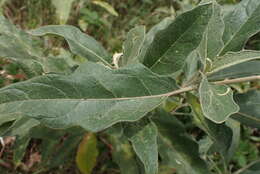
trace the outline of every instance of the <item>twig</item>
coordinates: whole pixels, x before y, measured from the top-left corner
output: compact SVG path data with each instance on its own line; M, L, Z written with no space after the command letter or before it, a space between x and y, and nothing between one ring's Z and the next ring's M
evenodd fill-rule
M240 174L241 172L245 172L244 171L252 166L257 163L260 162L260 160L256 160L258 161L255 161L247 165L241 169L237 170L234 174Z

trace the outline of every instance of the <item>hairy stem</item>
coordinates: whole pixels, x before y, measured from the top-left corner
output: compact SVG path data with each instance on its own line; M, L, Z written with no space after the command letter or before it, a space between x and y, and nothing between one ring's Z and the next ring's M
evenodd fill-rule
M247 82L253 81L260 80L260 75L255 75L257 76L252 76L239 78L233 79L227 79L222 81L218 81L212 82L213 84L220 85L225 85L238 83ZM194 90L198 88L198 85L194 85L185 87L182 88L165 94L162 94L162 96L171 96L186 92Z

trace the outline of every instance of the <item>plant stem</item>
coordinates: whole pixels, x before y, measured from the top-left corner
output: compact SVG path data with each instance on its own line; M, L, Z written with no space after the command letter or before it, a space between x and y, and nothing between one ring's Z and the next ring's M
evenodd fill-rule
M225 85L238 83L247 82L253 81L260 80L260 75L255 75L257 76L252 76L239 78L233 79L227 79L222 81L218 81L212 82L213 84L220 85ZM194 85L185 87L182 88L165 94L162 94L162 96L171 96L186 92L194 90L198 88L198 85Z
M215 84L219 85L232 84L237 83L248 82L253 81L260 80L260 75L255 75L257 76L252 76L240 78L232 79L227 79L227 80L212 82Z

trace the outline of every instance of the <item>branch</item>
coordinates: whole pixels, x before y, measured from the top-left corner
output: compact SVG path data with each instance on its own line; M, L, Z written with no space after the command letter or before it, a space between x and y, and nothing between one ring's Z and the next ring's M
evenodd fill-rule
M247 82L253 81L260 80L260 75L255 75L257 76L252 76L239 78L233 79L227 79L222 81L218 81L212 82L213 84L220 85L225 85L238 83ZM180 94L186 92L194 90L198 88L198 85L194 85L186 87L185 87L168 93L160 95L163 96L171 96Z

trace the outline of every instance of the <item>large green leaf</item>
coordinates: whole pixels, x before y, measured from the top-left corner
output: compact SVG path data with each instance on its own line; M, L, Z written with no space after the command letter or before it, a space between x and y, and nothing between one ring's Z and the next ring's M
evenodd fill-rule
M158 134L156 126L153 123L146 120L142 120L136 123L133 123L128 127L124 130L128 135L131 142L134 150L144 165L146 174L157 174L158 172L158 157L157 136Z
M209 83L206 77L203 77L199 89L200 100L203 113L205 117L212 121L216 123L222 123L226 121L230 115L234 114L234 113L238 112L239 108L237 104L234 102L233 97L233 92L228 86L224 85L217 85Z
M260 91L254 90L252 91L250 91L244 94L239 94L234 97L236 102L237 102L240 107L240 111L231 117L237 120L243 124L256 128L259 128L260 130Z
M99 131L108 127L118 122L125 121L136 121L144 116L159 105L166 99L165 93L178 89L173 78L159 76L153 73L147 68L140 64L134 65L120 69L112 70L102 65L89 62L81 66L72 74L68 76L51 74L39 77L23 82L11 85L4 88L0 89L0 118L13 115L12 114L26 116L37 119L48 126L55 128L63 128L78 125L90 131Z
M255 60L253 61L245 62L228 67L220 70L214 73L210 73L208 77L209 80L215 80L213 81L219 80L223 80L227 78L231 78L230 79L234 78L238 78L251 76L256 75L260 75L260 62L259 60Z
M67 1L59 0L52 0L52 2L56 9L56 13L60 22L60 24L65 24L67 21L68 20L71 9L72 3L76 0L65 0Z
M157 32L152 42L149 46L144 57L144 64L148 67L153 71L160 74L168 74L173 73L183 68L183 66L187 57L193 50L197 48L201 41L205 30L207 28L209 20L211 19L212 9L212 3L208 3L200 6L188 12L184 13L176 18L173 22L164 29Z
M198 144L193 141L188 135L185 130L184 125L180 122L173 116L161 110L162 111L158 111L152 119L158 128L159 134L158 141L159 153L162 159L162 164L169 166L173 168L177 169L178 172L185 174L209 174L211 173L207 167L206 163L199 157Z
M39 29L31 30L29 33L35 36L42 36L48 34L52 34L60 36L64 38L65 38L69 45L72 52L77 55L84 57L92 61L98 61L103 63L109 66L112 61L111 58L105 49L93 38L82 32L77 28L72 26L66 25L49 25L51 26L46 26L38 28Z
M244 46L249 37L250 37L260 31L260 1L258 0L244 0L236 6L233 11L229 12L224 18L225 24L225 30L223 35L224 47L220 50L219 55L222 55L229 51L240 51Z
M209 74L215 73L226 68L248 61L257 60L255 59L260 59L260 51L242 51L240 52L236 52L228 53L223 56L219 57L214 62L213 60L212 66L212 70Z
M138 61L138 57L141 51L141 49L143 45L145 37L145 27L143 26L138 26L131 30L130 30L128 34L127 33L127 38L123 45L123 52L122 65L126 65L132 63L137 63Z

